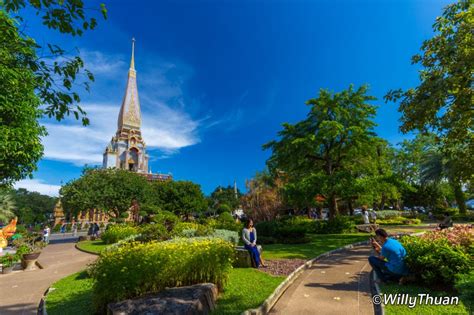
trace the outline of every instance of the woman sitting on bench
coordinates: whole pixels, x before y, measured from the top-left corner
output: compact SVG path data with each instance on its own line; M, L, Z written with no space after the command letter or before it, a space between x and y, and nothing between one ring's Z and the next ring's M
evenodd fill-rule
M246 225L242 232L242 239L245 244L245 248L249 251L252 261L252 265L257 268L261 265L262 267L266 267L260 254L256 244L257 238L257 234L256 230L253 225L253 221L250 217L246 223Z

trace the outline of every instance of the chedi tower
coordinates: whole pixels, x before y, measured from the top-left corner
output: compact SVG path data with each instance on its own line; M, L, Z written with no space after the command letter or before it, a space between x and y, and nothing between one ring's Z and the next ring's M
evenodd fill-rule
M132 38L132 51L130 67L128 73L128 77L126 89L123 99L119 114L117 131L115 135L107 146L103 155L103 167L108 168L112 167L129 170L134 172L148 174L148 163L149 157L146 151L146 146L141 133L141 115L140 104L137 86L135 65L134 64L134 48L135 40Z

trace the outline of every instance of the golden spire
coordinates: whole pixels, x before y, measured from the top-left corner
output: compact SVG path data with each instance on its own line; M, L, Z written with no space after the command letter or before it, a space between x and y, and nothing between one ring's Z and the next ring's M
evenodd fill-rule
M134 49L135 43L135 39L133 36L132 41L132 51L131 58L130 69L131 69L135 70L134 63Z
M136 76L136 72L134 62L134 54L135 38L132 38L132 52L131 57L130 68L128 72L128 76L125 94L123 99L122 104L119 115L118 122L118 132L126 125L128 129L129 128L140 129L141 124L141 120L140 105L137 87Z

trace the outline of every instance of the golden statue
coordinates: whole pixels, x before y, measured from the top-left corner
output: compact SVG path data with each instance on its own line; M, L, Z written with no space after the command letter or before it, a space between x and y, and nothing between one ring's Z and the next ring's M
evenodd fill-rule
M15 234L16 229L17 217L13 218L10 223L6 226L1 229L0 230L0 248L5 248L8 244L7 238L11 237L14 233Z

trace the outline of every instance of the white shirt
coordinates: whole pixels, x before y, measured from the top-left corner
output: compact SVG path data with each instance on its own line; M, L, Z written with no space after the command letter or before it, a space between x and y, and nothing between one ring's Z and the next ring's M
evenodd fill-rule
M368 212L364 212L366 213L362 213L363 219L364 220L364 224L370 224L369 218L368 216Z

